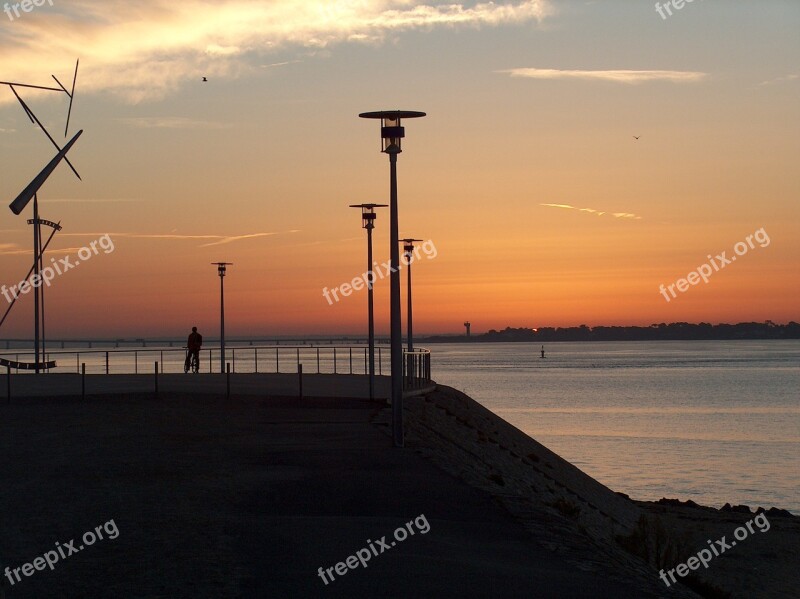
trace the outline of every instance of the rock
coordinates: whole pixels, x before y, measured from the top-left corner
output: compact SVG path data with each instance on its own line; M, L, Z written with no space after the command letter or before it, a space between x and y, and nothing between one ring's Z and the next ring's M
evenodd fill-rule
M751 514L752 512L749 506L745 505L737 505L732 507L730 503L726 503L721 509L720 511L725 512L742 513Z
M770 517L791 518L795 517L793 514L786 510L781 509L772 507L765 513Z

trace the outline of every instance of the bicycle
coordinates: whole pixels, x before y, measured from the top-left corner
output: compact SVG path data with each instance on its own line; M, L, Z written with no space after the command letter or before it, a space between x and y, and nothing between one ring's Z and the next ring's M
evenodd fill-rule
M190 369L194 373L198 373L200 368L199 361L199 351L196 353L190 353L188 347L185 347L186 353L185 361L184 366L184 372L188 373Z

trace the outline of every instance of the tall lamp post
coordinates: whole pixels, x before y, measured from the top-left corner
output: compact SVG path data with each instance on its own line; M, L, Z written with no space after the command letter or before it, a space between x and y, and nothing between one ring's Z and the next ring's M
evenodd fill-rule
M361 204L357 205L350 205L350 207L362 209L362 227L367 230L368 248L367 254L368 259L368 324L369 368L369 396L370 400L374 400L375 347L374 336L374 309L373 294L374 274L372 269L373 263L372 240L372 233L376 216L374 209L378 207L387 207L387 205L379 204Z
M397 156L401 151L401 142L404 135L404 129L401 125L401 119L425 117L424 112L394 110L360 113L359 118L381 119L382 152L388 153L390 161L390 329L392 426L394 445L398 447L404 447L402 400L402 375L403 371L402 352L401 309L399 263L399 235L397 185Z
M224 375L226 371L225 356L225 348L224 303L224 278L226 274L226 267L233 264L231 263L223 262L211 263L218 267L218 274L220 278L220 352L220 372Z
M407 343L409 352L413 351L413 329L412 306L412 286L411 263L413 258L414 246L414 242L419 242L424 240L408 238L400 240L404 245L404 252L406 260L407 274Z

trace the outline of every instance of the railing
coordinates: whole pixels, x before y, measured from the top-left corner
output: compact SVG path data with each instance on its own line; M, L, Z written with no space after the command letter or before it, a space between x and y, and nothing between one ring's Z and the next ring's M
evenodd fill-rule
M355 346L340 346L278 345L272 346L239 346L226 348L226 362L230 364L232 373L294 373L302 363L305 373L334 374L368 374L368 347L361 345ZM81 372L82 364L86 364L86 373L91 374L128 374L151 373L155 362L159 362L161 373L183 373L186 349L174 348L64 350L48 351L42 359L58 363L50 372ZM201 350L201 372L220 372L220 350L216 348ZM386 346L376 346L376 375L390 374L390 349ZM0 357L19 363L34 360L33 352L0 352ZM11 368L18 374L22 373L19 368Z
M403 350L403 389L406 391L411 391L428 387L433 384L431 376L431 354L430 350L424 349L418 349L411 351Z

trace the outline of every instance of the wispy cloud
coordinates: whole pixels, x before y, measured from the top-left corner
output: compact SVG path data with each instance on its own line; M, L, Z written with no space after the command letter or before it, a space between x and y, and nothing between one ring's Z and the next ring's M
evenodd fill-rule
M638 84L655 81L666 81L674 83L693 83L705 79L708 75L702 72L684 71L650 70L570 70L527 68L516 68L497 71L515 77L539 79L563 79L596 80L627 84Z
M137 128L187 129L222 129L228 127L227 124L209 121L196 120L183 117L134 117L118 119L118 121L130 127Z
M140 239L170 240L189 241L206 241L199 247L207 247L226 244L244 240L270 237L278 235L289 234L300 232L300 230L289 230L280 232L265 232L227 236L223 235L181 234L176 233L160 234L126 233L87 232L83 233L63 233L59 235L62 237L79 237L96 238L107 234L113 239L119 238Z
M119 203L140 202L147 201L147 200L135 198L110 198L106 199L96 198L57 198L53 199L40 199L40 203L50 204L51 203L98 203L102 204L109 203Z
M74 0L58 5L59 11L40 10L26 16L25 26L8 27L0 41L0 53L3 57L4 79L34 83L49 82L53 69L69 69L69 63L59 67L58 61L81 57L80 92L110 91L131 102L164 97L198 76L237 77L257 69L253 60L270 53L323 48L345 43L376 43L405 31L447 27L475 27L537 22L551 13L549 0L519 0L502 3L490 2L467 3L414 0L185 0L104 0ZM14 101L12 94L1 94L0 101Z
M771 85L793 81L800 79L800 75L796 74L790 74L785 76L779 77L759 83L759 86Z
M581 208L565 204L543 203L539 205L541 206L555 208L566 209L602 216L607 215L614 218L623 219L641 220L643 218L632 213L622 212L614 212L602 211L590 208Z
M216 241L204 244L200 247L206 247L226 244L238 241L277 235L280 233L256 233L254 234L248 234L236 236L221 237ZM289 234L299 232L299 230L292 230L283 232Z
M258 66L263 69L273 68L303 62L299 60L290 60L292 61L288 61L266 64L262 64Z

